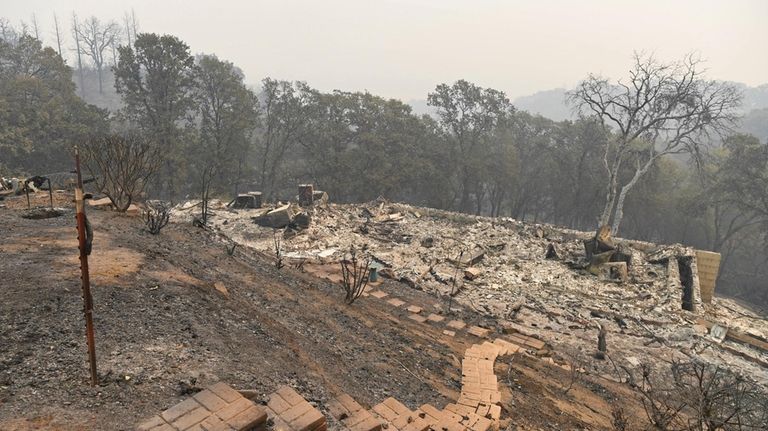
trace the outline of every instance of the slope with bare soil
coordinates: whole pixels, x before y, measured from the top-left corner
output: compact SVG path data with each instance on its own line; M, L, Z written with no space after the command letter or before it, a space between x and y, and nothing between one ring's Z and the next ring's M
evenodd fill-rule
M69 206L61 217L38 220L22 219L23 207L10 198L0 212L3 240L0 245L0 429L114 430L133 429L138 422L173 405L195 389L221 380L239 389L252 389L264 395L287 383L323 411L333 395L343 391L369 407L392 395L413 409L425 403L441 406L459 397L461 356L477 339L461 330L453 337L443 334L443 327L415 322L404 310L372 296L362 298L350 306L342 304L341 287L292 268L275 269L271 258L239 247L230 257L220 236L184 223L171 224L157 237L144 232L140 219L99 211L88 212L96 234L91 262L100 386L89 387L73 210ZM570 373L528 353L496 365L502 392L503 416L520 429L610 429L610 407L623 402L629 411L641 414L636 402L620 385L593 377L581 377L572 390L564 393ZM447 313L446 304L435 297L387 279L377 289L436 314ZM448 317L494 328L491 317L461 308ZM331 429L340 429L340 424L329 419Z

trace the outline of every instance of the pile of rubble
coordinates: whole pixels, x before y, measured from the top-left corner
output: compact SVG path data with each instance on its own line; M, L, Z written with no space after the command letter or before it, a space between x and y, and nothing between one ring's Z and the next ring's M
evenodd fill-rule
M329 204L326 197L320 205L303 206L296 203L284 203L266 208L237 209L218 203L210 225L235 242L269 254L275 254L275 233L282 232L286 240L280 243L282 258L324 264L339 262L353 245L370 256L379 274L441 297L453 297L459 303L504 323L561 343L564 350L580 350L585 346L592 346L600 327L625 336L609 337L614 348L619 348L631 361L651 355L661 355L670 360L682 354L687 356L703 352L716 360L731 362L733 353L747 366L755 363L767 383L768 352L752 347L768 339L768 320L731 301L717 298L708 303L701 300L695 250L681 245L659 246L643 242L623 240L546 225L521 222L510 218L488 218L382 201L351 205ZM732 345L729 353L709 350L709 329L697 323L700 318L753 338L759 343ZM175 208L174 213L181 221L194 212L195 203L188 203ZM663 351L657 353L645 343L649 342Z

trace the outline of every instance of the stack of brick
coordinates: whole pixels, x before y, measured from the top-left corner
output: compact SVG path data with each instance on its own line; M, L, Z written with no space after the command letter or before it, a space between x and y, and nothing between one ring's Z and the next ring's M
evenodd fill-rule
M256 405L229 386L223 383L217 383L140 424L137 429L141 431L241 431L264 430L268 415L262 407Z
M373 413L378 419L384 428L390 431L427 431L430 427L430 423L417 413L412 411L403 404L394 398L390 397L373 407Z
M349 429L353 431L381 431L381 424L371 413L366 410L350 396L345 393L331 400L328 404L328 408L332 416L337 420L341 422Z
M287 386L282 386L269 396L269 400L267 406L267 413L273 424L272 429L276 431L327 431L327 424L325 418L320 411L315 408L293 389Z

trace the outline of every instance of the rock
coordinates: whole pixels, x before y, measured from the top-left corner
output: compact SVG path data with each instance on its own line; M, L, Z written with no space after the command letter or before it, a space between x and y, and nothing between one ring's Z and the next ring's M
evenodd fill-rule
M219 292L225 296L229 297L229 293L227 289L223 283L221 282L215 282L214 284L214 288Z
M469 267L464 270L464 278L468 280L474 280L479 277L482 273L482 269L474 267Z

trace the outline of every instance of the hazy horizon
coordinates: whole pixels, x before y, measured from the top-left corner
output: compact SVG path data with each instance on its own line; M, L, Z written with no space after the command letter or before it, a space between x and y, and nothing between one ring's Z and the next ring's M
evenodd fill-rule
M133 9L139 22L139 31L173 34L188 43L193 53L212 53L241 67L249 84L256 84L265 77L304 81L321 90L359 90L406 101L421 100L439 83L466 79L483 86L505 91L511 99L555 88L570 88L590 72L616 78L625 77L635 51L651 52L664 61L675 60L692 51L705 58L708 78L740 82L754 87L768 82L768 56L759 54L768 40L768 2L751 0L738 1L618 2L595 0L574 3L565 1L521 2L479 1L426 1L417 3L400 0L373 2L332 1L320 2L233 1L216 3L195 1L144 1L119 2L76 0L65 3L49 0L32 0L7 4L0 14L17 27L22 19L29 23L35 13L44 43L54 47L53 12L68 31L73 10L81 19L93 15L102 20L116 19L121 25L123 15Z

